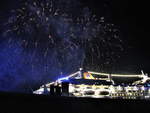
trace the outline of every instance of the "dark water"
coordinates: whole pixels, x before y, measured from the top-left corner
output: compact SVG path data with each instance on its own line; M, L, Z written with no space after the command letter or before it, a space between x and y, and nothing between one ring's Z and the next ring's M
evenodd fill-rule
M75 113L142 113L149 113L150 107L150 101L148 100L129 100L113 99L115 100L109 99L98 99L86 98L82 98L62 97L47 96L39 95L33 95L8 93L0 93L0 98L1 104L0 109L0 113L17 113L15 112L23 113L21 112L30 113Z

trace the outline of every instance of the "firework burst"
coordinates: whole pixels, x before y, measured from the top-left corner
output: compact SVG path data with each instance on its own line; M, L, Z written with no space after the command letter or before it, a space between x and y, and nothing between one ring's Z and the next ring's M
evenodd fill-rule
M50 0L22 0L20 4L21 4L21 8L12 10L12 15L9 19L7 23L7 29L5 34L13 36L17 39L21 41L20 44L24 49L25 53L31 54L31 65L33 71L37 64L32 62L40 62L44 64L43 68L47 73L55 67L59 70L69 72L69 70L75 70L81 66L92 69L96 68L101 70L104 65L109 65L116 60L119 56L121 51L123 51L122 41L120 38L120 33L118 29L112 24L106 22L104 17L99 18L90 11L89 8L84 8L81 4L74 0L56 0L58 1ZM11 43L12 38L10 38L8 42ZM55 64L57 66L51 66Z

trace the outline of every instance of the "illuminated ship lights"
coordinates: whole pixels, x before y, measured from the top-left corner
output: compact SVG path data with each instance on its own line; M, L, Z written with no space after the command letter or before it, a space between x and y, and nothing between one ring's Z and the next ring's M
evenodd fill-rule
M131 99L146 99L150 98L150 92L149 81L149 77L142 72L142 74L136 75L127 75L115 74L101 73L88 71L84 72L84 71L80 69L79 71L70 75L59 79L55 81L44 85L40 87L41 88L33 92L35 94L44 94L45 91L50 92L45 94L55 95L56 94L62 96L81 97L100 98L112 98ZM112 80L113 76L118 77L137 77L141 79L138 81L133 82L131 85L116 85L113 79ZM107 78L102 78L101 76L107 76ZM96 78L94 75L99 75L99 77Z

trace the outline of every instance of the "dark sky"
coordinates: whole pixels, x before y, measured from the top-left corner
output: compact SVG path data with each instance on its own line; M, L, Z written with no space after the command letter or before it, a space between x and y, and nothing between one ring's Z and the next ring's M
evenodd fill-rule
M125 41L125 42L130 49L127 50L128 52L121 61L123 64L124 65L133 65L137 66L138 69L142 69L147 72L150 73L149 68L150 57L149 48L149 33L148 18L149 10L148 2L138 1L124 0L81 0L84 5L90 7L96 14L100 16L103 15L106 17L107 21L109 21L113 23L118 26L122 34L122 36ZM1 0L0 3L0 20L2 21L7 15L8 17L8 11L13 8L17 6L17 4L16 6L18 0Z
M127 45L130 49L127 50L127 54L128 53L122 60L123 64L126 65L131 65L135 66L138 70L142 69L147 72L149 73L150 72L149 67L150 58L149 47L149 32L148 19L149 9L148 2L144 1L140 1L122 0L83 0L86 2L95 10L97 14L103 10L104 15L109 18L111 19L107 21L110 21L116 25L119 26L120 29L124 40L125 40ZM102 5L100 4L105 4L107 5Z

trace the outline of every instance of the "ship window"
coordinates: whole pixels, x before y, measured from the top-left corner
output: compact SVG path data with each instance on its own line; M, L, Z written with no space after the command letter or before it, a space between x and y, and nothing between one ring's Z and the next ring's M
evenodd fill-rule
M80 91L75 90L75 93L78 93Z
M75 86L75 88L80 88L80 86Z
M150 80L146 80L146 83L150 83Z
M94 95L96 93L93 91L88 91L84 92L84 95Z
M88 89L92 89L92 87L85 87Z
M99 95L108 95L110 93L106 91L102 91L102 93L101 91Z

